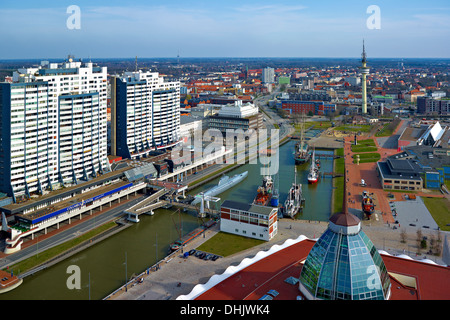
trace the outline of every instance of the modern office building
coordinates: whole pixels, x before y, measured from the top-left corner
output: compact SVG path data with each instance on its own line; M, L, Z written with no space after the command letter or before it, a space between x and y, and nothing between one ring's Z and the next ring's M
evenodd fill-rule
M263 127L262 115L259 111L258 107L251 103L242 104L240 100L233 103L222 106L218 112L208 118L208 128L220 130L223 134L228 130L234 130L241 129L245 131L250 130L257 130Z
M49 191L88 180L110 170L107 155L107 68L95 65L91 62L84 63L69 57L64 63L50 63L44 60L39 66L19 69L14 73L12 83L0 83L0 125L1 131L0 154L0 191L13 198L14 202L29 198L34 194L43 194Z
M443 100L438 100L427 96L422 96L424 97L417 97L417 113L427 115L450 115L450 100L447 99Z
M126 72L122 75L111 77L111 154L134 159L148 156L151 151L164 149L172 147L180 142L180 83L176 81L170 82L165 82L163 77L156 72L144 72L140 71Z
M406 159L400 160L388 158L386 161L381 161L377 162L377 173L380 179L380 182L383 189L392 190L422 191L424 185L422 175L423 170L421 168L416 162L410 159Z

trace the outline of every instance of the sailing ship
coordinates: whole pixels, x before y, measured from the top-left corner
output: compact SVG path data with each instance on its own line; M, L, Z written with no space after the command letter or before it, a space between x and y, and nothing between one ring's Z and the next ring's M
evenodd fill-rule
M283 212L283 216L288 217L294 218L300 209L302 205L303 200L302 197L302 185L296 183L296 167L295 170L294 182L291 187L288 193L288 196L284 204Z
M313 184L317 182L318 180L319 174L317 166L315 160L315 151L313 150L311 161L310 169L308 175L308 183Z
M253 201L253 204L264 206L268 206L270 202L273 195L273 186L274 188L272 177L268 175L265 175L263 179L262 185L258 187L257 194Z
M362 196L362 211L367 215L368 219L374 211L375 206L372 198L370 197L368 192L367 191L363 191Z
M308 145L304 140L304 119L302 118L300 134L300 141L296 143L295 147L294 156L295 164L302 164L308 162L310 157L310 151Z

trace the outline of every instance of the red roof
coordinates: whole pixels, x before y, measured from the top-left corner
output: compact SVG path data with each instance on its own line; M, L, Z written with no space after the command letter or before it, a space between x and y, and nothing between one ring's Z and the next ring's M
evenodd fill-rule
M297 296L302 296L297 285L289 284L285 280L291 276L298 279L304 262L315 241L310 239L301 241L256 262L229 277L197 297L196 300L258 300L270 290L275 290L280 294L273 300L296 300ZM450 268L423 262L381 254L388 271L391 275L391 300L450 300ZM400 274L416 279L416 288L402 284L395 274Z

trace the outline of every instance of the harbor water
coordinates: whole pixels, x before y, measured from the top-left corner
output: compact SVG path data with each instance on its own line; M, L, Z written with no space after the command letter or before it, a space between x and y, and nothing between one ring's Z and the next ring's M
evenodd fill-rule
M180 234L184 235L200 226L202 221L196 217L194 212L186 213L169 209L158 209L153 216L141 215L139 222L85 250L53 266L25 278L21 286L7 293L0 295L0 300L85 300L89 299L96 300L103 298L124 284L126 279L139 274L162 259L168 253L169 245L179 238ZM297 215L296 219L327 221L330 215L332 187L332 177L321 177L318 184L308 185L307 178L309 164L297 165L297 182L303 184L303 196L305 200L305 206L302 212ZM238 184L217 196L223 201L227 199L250 203L255 196L258 186L262 183L261 164L245 164L227 173L229 177L248 170L248 177ZM294 180L294 163L293 154L295 141L291 141L279 147L279 167L278 174L273 177L275 188L279 188L279 198L280 204L284 203L289 189ZM81 289L69 289L67 285L68 278L72 275L68 271L68 267L73 265L78 266L81 272ZM321 158L321 172L333 172L333 158ZM190 194L196 194L218 184L219 177L195 189L191 190ZM332 154L332 151L316 150L316 154Z

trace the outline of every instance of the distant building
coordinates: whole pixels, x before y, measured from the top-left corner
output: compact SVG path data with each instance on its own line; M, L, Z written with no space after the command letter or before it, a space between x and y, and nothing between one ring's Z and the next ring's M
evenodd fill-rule
M332 113L336 111L336 104L326 103L322 101L310 101L288 100L281 100L277 102L277 107L282 109L287 110L291 113L302 113L306 114L311 113L314 115L326 115Z
M290 93L288 99L285 100L306 101L322 101L327 102L331 101L331 97L330 94L325 91L309 91L305 92L295 93Z
M274 68L269 67L262 69L262 83L274 83L275 81L275 75Z
M438 100L428 97L418 97L417 100L417 113L426 115L430 114L443 115L450 115L450 100Z
M250 204L237 202L229 200L225 200L221 207L221 216L220 231L257 239L268 241L272 239L277 233L277 228L278 224L277 219L277 215L278 209L274 207L269 207Z
M112 131L111 138L111 154L134 159L148 156L152 150L161 150L174 146L180 142L180 85L179 81L167 82L156 72L148 72L137 71L133 72L125 72L122 76L112 76L111 113Z

